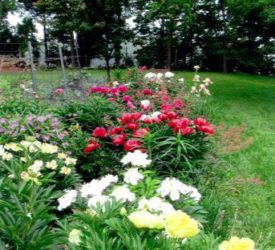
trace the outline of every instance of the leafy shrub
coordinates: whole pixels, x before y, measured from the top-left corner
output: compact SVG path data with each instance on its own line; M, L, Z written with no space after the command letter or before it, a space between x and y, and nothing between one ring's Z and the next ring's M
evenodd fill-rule
M39 115L44 114L47 110L47 105L43 103L37 99L36 100L32 99L27 99L16 97L13 95L12 99L11 97L5 98L5 100L1 103L0 116L6 118L16 116L35 115Z
M67 126L79 124L81 128L85 131L90 131L98 126L102 126L107 123L108 124L112 124L115 119L116 119L117 115L117 111L116 106L105 98L97 96L93 96L86 99L82 102L76 102L74 101L63 104L56 109L55 108L55 112L63 123L67 124Z
M57 194L53 191L53 187L44 188L36 185L31 182L27 182L17 179L16 181L7 177L2 177L0 183L1 192L0 197L0 241L1 245L6 247L0 249L21 249L30 250L39 249L44 250L49 249L57 249L59 244L63 241L60 239L61 234L56 232L52 227L56 221L56 217L52 214L53 208L52 204Z

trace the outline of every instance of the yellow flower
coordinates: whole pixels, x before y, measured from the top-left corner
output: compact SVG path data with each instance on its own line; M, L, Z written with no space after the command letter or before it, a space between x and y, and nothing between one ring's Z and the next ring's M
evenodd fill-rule
M200 230L199 227L199 222L193 219L188 215L182 211L178 210L168 214L165 218L165 228L168 235L172 238L186 238L194 236L198 234Z
M7 150L11 150L15 152L22 151L23 150L18 144L14 143L9 143L7 144L3 147Z
M8 161L12 159L13 157L14 156L10 153L2 153L1 155L3 160L7 160Z
M220 250L255 250L255 242L248 238L244 238L232 237L229 241L225 241L220 244L219 249Z
M57 158L61 160L66 158L68 156L66 154L62 153L58 153L57 157L59 157Z
M57 153L58 149L58 148L57 146L45 143L44 142L41 146L41 149L42 153L51 154Z
M27 157L20 157L20 160L23 162L27 162L28 158L27 160Z
M75 131L80 130L80 125L78 124L74 125L71 125L69 128L70 131Z
M73 244L78 245L81 243L80 234L81 236L81 231L77 229L73 229L69 234L69 242Z
M68 165L75 165L77 160L75 158L71 158L69 157L65 160L65 164Z
M65 175L69 175L71 173L71 169L67 167L62 167L60 173L61 173Z
M163 224L163 219L161 216L154 214L151 213L147 211L143 210L144 211L138 211L131 213L128 217L128 219L136 226L134 227L141 228L158 229L162 229L164 227Z
M46 163L46 167L50 169L55 170L57 167L57 162L54 160L51 161Z

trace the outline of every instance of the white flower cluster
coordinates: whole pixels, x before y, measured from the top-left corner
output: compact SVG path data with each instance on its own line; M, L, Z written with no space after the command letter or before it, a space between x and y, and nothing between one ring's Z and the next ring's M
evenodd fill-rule
M4 146L2 145L0 145L0 156L2 159L2 160L6 161L10 161L13 157L13 155L5 150Z
M137 201L137 209L143 211L143 210L162 215L166 215L175 211L175 209L172 204L167 201L167 197L172 201L177 201L181 199L181 195L187 196L193 199L197 202L200 200L201 196L197 189L191 186L186 185L175 178L166 178L160 183L159 187L155 192L155 196L148 199L141 194L137 193L134 193L132 188L140 183L145 177L141 172L138 167L142 166L145 167L149 165L152 161L147 159L148 155L138 150L126 154L121 161L125 164L131 163L133 167L130 168L123 173L123 182L119 180L118 176L109 174L99 179L95 179L88 183L82 185L79 190L80 195L91 209L98 207L103 210L105 202L111 202L114 200L124 203L129 203ZM59 199L59 209L67 208L71 203L75 201L75 196L67 194Z
M146 119L157 119L158 117L161 113L162 112L156 111L152 113L147 115L145 114L142 115L140 119L142 121L144 121Z
M196 188L187 185L183 183L177 179L172 177L173 178L167 178L162 181L158 190L157 191L163 198L167 196L173 201L176 201L180 199L181 194L188 196L197 202L201 199L201 195Z
M207 88L210 84L214 84L213 83L210 78L205 78L202 82L204 83L198 84L200 83L201 79L199 75L197 73L200 68L197 64L194 68L196 72L194 76L193 81L195 84L195 85L191 87L191 93L193 94L197 94L195 95L200 96L200 93L203 93L205 95L210 96L211 94L208 88ZM199 85L199 88L198 86Z
M126 165L130 163L132 166L139 167L146 167L151 164L151 160L149 159L148 158L148 154L144 153L140 150L136 150L133 152L129 152L121 159L121 163L124 165Z
M137 185L138 182L144 178L144 176L143 175L139 173L138 168L131 168L127 170L124 174L124 182L128 184L135 185Z
M99 179L95 179L91 181L92 182L83 185L80 189L80 194L83 198L87 199L87 203L89 207L96 207L98 204L102 206L108 201L111 202L113 198L117 200L117 201L124 202L128 201L132 202L135 198L135 194L131 192L127 185L118 186L112 189L110 193L108 195L103 193L112 185L118 182L118 177L113 175L107 175ZM127 177L130 177L129 181L133 183L134 182L131 178L128 173ZM137 181L136 178L135 181Z
M174 77L175 76L174 73L170 72L166 72L165 74L161 73L156 73L158 74L151 72L150 72L144 75L144 77L145 80L160 82L161 81L163 77L167 79L170 79Z
M82 186L80 189L80 193L83 198L89 198L95 196L101 195L103 191L105 191L111 184L119 182L118 181L118 177L113 175L107 175L99 179L95 179L90 182L83 185Z
M57 209L60 211L65 209L70 206L71 206L72 203L76 201L77 197L77 191L75 190L67 190L63 196L58 199L58 202L59 204Z
M166 215L175 211L175 210L172 204L169 203L158 197L153 197L149 199L144 198L139 201L138 204L138 210L148 210L151 212L161 213L165 215Z

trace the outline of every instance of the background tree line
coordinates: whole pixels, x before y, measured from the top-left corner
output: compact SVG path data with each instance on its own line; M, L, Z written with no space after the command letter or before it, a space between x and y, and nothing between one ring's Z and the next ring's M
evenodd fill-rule
M72 47L75 42L73 33L77 33L81 65L88 66L91 58L100 57L104 58L108 69L110 59L114 57L118 67L122 58L121 46L123 42L132 41L139 48L136 53L139 64L158 68L189 69L195 64L199 64L206 70L230 72L234 70L253 73L274 73L275 51L274 47L275 21L275 0L123 0L16 0L2 0L0 4L0 42L4 42L8 39L19 42L23 48L27 40L32 39L35 43L34 30L34 22L39 22L43 25L44 33L44 42L47 56L49 54L48 47L49 41L58 40ZM14 11L29 11L27 15L15 30L11 30L6 20L7 12ZM129 26L127 21L134 20L134 25ZM76 51L71 50L72 57Z

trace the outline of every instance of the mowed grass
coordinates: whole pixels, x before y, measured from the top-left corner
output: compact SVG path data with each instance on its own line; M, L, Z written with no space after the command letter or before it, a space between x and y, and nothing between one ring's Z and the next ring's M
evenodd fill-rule
M267 249L275 249L275 78L273 77L238 74L204 73L199 73L203 77L209 77L215 82L210 88L213 97L208 98L214 112L210 112L210 118L215 125L223 124L223 129L217 132L214 146L215 156L211 176L202 180L205 187L203 205L209 212L209 229L225 238L234 235L251 238L258 242L264 243ZM233 143L242 145L249 141L245 147L240 146L239 150L232 150L222 151L220 147L223 134L233 127L238 130L242 126L244 130L238 141ZM54 82L61 78L61 73L56 71L40 72L37 77L42 89L49 89L49 82ZM17 82L21 79L30 79L29 74L0 74L0 79L6 79L13 82ZM177 72L177 76L184 77L189 89L194 74L190 72ZM90 71L96 77L102 77L106 76L104 71Z
M244 74L232 74L202 73L201 76L209 76L215 82L210 88L212 93L211 102L215 111L211 116L215 125L224 124L225 129L216 132L221 135L216 138L217 163L213 170L217 176L209 183L209 190L206 190L206 196L204 204L209 212L209 219L216 232L224 236L233 235L248 236L267 245L265 246L275 250L275 78L273 77L248 75ZM222 134L227 130L233 127L239 128L241 125L245 128L242 135L239 139L240 149L236 151L222 152L219 148L220 143L223 138ZM190 84L193 74L189 73L181 73ZM246 140L248 145L241 147L242 143L246 144Z

